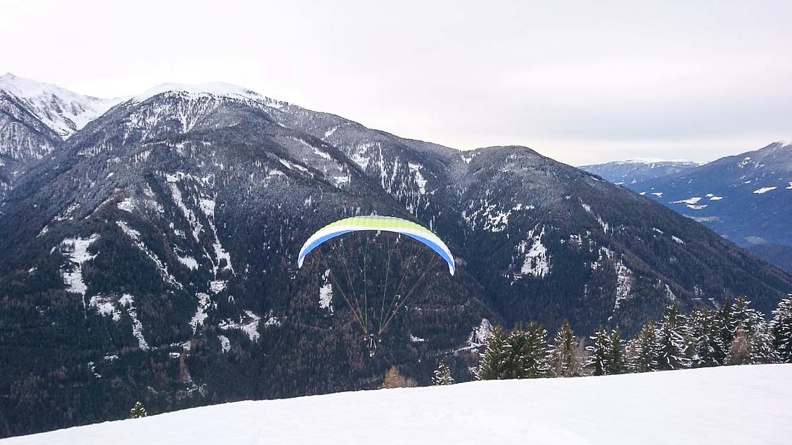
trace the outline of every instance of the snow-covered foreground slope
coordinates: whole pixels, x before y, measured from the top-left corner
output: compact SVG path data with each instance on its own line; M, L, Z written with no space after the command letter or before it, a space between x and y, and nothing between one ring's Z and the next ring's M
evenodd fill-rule
M789 444L792 431L792 365L764 365L569 379L476 382L451 386L342 393L282 400L243 402L193 409L140 419L111 422L4 440L1 444L188 444L195 445L297 443L392 444L419 443L497 443L566 444Z

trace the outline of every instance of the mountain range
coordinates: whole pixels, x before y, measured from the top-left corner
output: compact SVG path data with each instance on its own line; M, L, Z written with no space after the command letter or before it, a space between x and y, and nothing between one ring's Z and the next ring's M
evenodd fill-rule
M640 184L647 181L692 170L702 164L689 161L673 161L642 159L632 159L634 160L607 162L608 163L579 166L583 170L597 175L617 185L623 185L628 188L636 184Z
M441 357L447 359L458 380L472 380L479 349L492 325L536 320L552 331L565 319L583 336L600 326L619 327L629 336L672 301L684 308L718 305L726 298L746 293L758 309L767 312L792 288L792 275L764 262L700 224L638 194L523 147L490 147L464 151L392 135L331 114L316 112L231 85L164 85L132 98L101 101L7 75L2 77L0 143L5 171L0 219L0 350L5 358L0 365L0 437L124 417L137 399L153 412L242 399L284 397L377 387L389 365L398 364L404 374L425 385ZM456 274L435 270L397 315L372 356L337 283L328 280L328 265L315 258L299 270L296 265L298 249L314 230L342 217L370 214L394 216L418 222L442 237L456 258ZM382 259L395 248L391 239L374 234L365 242L371 257ZM387 280L386 270L371 270L363 283Z
M792 142L777 141L761 149L719 159L704 165L697 166L689 164L665 163L673 168L662 175L655 174L657 163L612 163L581 167L586 170L651 198L712 229L733 242L753 251L758 255L787 270L792 272L792 232L789 228L789 222L792 217ZM626 165L630 167L628 171L623 170ZM629 174L632 180L624 180Z

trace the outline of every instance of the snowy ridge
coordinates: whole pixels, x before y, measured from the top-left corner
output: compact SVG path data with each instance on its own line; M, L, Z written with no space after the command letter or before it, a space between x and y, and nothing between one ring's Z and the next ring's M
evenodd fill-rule
M114 106L122 102L125 98L102 99L80 95L60 87L23 78L8 73L0 77L0 90L12 95L18 99L25 107L45 124L63 138L67 138Z
M652 445L716 443L720 445L787 444L792 434L792 415L789 411L789 402L792 398L792 365L755 365L597 377L472 382L447 386L351 392L277 400L238 402L185 410L138 419L116 421L8 439L2 442L9 445L132 444L182 444L199 445L275 443L304 444L324 443L365 444L406 444L429 443L480 444L484 443L519 444L551 445L634 444Z
M195 100L203 98L227 98L241 100L249 100L258 102L272 108L281 108L287 105L287 103L263 96L251 90L238 86L220 82L213 82L202 84L188 84L166 83L154 87L131 99L134 102L143 102L153 97L161 95L172 95L191 100Z

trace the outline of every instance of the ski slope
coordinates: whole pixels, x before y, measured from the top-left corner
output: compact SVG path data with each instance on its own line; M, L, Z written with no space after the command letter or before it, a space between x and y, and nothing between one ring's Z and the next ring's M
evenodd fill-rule
M584 378L475 382L451 386L354 392L279 400L242 402L192 409L144 418L111 422L1 440L1 445L132 444L180 444L203 445L234 444L419 444L604 444L790 444L792 437L792 365L762 365Z

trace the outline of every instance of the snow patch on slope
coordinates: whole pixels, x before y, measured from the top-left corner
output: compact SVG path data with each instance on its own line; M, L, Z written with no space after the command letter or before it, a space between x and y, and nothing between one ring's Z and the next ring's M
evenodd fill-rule
M184 265L191 270L197 270L198 268L198 263L196 259L190 256L186 256L184 257L177 255L177 258L180 263Z
M218 335L218 339L220 340L221 344L221 349L223 353L227 353L230 349L230 341L226 336L222 335Z
M66 238L60 244L60 252L67 258L69 263L61 269L62 278L66 287L67 292L79 294L83 297L83 304L85 308L85 302L84 298L87 290L87 287L83 280L82 271L82 265L96 257L88 252L88 247L100 238L98 234L94 234L88 238Z
M533 205L524 206L520 203L507 210L499 209L498 203L490 203L489 199L484 199L477 202L472 202L468 205L468 209L462 212L462 216L467 222L471 229L474 230L480 225L482 230L494 233L503 232L508 226L509 219L513 212L518 211L526 211L535 209Z
M203 326L204 322L208 316L207 311L212 304L211 299L209 295L204 293L197 293L198 303L197 307L196 312L191 319L190 323L189 323L192 328L193 334L195 334L199 326Z
M413 177L415 182L418 187L419 194L424 195L426 194L426 190L427 180L423 176L420 170L424 167L420 164L408 162L408 167L410 172Z
M697 204L702 198L700 197L693 197L685 199L671 202L672 204L676 204L680 203L688 205L688 206Z
M546 247L543 245L541 240L545 233L544 227L539 234L535 234L535 228L529 231L527 240L520 241L516 248L518 255L523 259L523 263L518 273L514 274L513 282L525 276L532 276L536 278L543 278L550 272L550 265Z
M605 247L601 247L598 260L592 264L592 269L597 270L600 266L601 262L606 258L613 264L616 274L616 282L615 301L613 311L618 310L622 301L629 299L632 295L632 291L635 279L634 274L626 265L620 256L617 260L617 253Z
M149 346L144 337L142 324L138 318L137 311L134 305L134 297L129 294L124 294L118 302L122 307L126 308L129 315L132 320L133 335L138 341L139 348L142 350L148 350Z
M169 272L167 267L152 251L148 249L140 239L140 232L132 228L124 221L118 221L116 223L127 236L133 241L133 245L145 254L153 262L164 281L182 290L183 286Z
M332 285L329 280L330 269L327 269L322 275L323 285L319 289L319 304L320 308L328 310L331 314L333 313L332 300L333 294Z
M603 220L600 216L593 212L591 206L585 203L581 202L581 205L584 210L595 218L605 233L608 233L609 228L609 224Z
M755 194L763 194L777 189L777 187L773 186L775 187L763 187L752 192Z
M480 347L486 345L490 336L491 336L493 327L487 318L482 318L481 322L478 326L474 327L469 335L467 343L469 348L475 348Z
M116 306L117 300L116 296L97 295L90 297L89 306L95 308L100 316L111 316L114 322L120 321L121 317L120 309Z
M244 315L240 315L238 321L227 319L220 322L218 328L222 330L238 330L245 334L249 338L251 342L257 342L260 336L258 329L261 317L249 310L245 310ZM272 323L271 321L272 317L265 322L265 326Z
M121 210L129 213L133 213L136 207L135 206L135 200L132 198L126 198L122 201L121 201L117 204L117 208Z
M370 157L368 153L369 149L379 145L381 143L377 142L378 143L365 143L354 146L349 152L348 157L360 167L365 172L370 162Z

